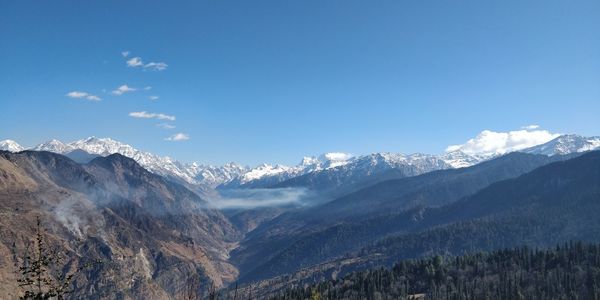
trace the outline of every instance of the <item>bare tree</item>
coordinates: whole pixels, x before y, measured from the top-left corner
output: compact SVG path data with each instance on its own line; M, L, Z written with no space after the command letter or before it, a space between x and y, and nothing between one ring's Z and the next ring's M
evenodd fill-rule
M65 265L63 261L64 254L56 249L51 249L45 239L45 231L41 224L40 218L38 216L36 222L35 236L33 240L28 242L25 247L25 251L21 259L20 266L18 261L17 261L20 278L17 280L18 284L23 290L23 294L19 299L48 299L55 297L60 300L66 296L74 291L70 288L75 277L85 268L92 264L87 264L82 266L68 272L63 272Z
M217 300L219 297L220 292L214 284L215 283L211 283L211 285L209 289L209 300Z
M186 300L199 300L201 299L200 292L200 277L198 274L194 274L188 278L183 292L183 299Z

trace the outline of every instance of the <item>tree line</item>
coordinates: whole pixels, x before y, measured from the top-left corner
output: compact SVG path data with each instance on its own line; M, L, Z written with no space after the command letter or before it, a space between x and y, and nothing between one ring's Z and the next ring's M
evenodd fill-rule
M579 242L572 242L543 250L525 247L470 254L455 257L439 255L420 259L406 260L396 263L391 269L382 268L351 273L339 279L326 281L289 289L280 292L271 299L444 299L452 300L471 299L600 299L600 244L586 244Z

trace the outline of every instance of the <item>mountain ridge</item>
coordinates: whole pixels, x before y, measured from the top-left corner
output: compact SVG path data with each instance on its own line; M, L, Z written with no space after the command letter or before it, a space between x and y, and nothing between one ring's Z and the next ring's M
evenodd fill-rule
M570 159L549 163L517 177L492 183L473 194L463 197L457 201L438 207L415 207L405 211L337 224L323 231L326 235L317 232L286 246L287 250L274 256L266 263L247 273L241 275L241 282L248 282L257 279L269 278L302 268L319 264L326 265L333 259L340 259L345 262L333 265L333 269L321 269L319 273L338 274L352 269L388 265L398 260L436 254L459 254L474 250L489 250L520 245L528 245L532 247L548 247L571 240L600 242L599 224L597 215L600 210L600 204L597 200L600 193L600 151L592 151ZM332 251L344 243L355 247ZM367 239L382 230L388 230L379 233L379 239ZM318 274L304 274L308 278ZM320 255L325 261L317 259ZM326 255L334 252L333 256Z
M376 179L372 176L394 170L400 171L395 177L411 176L442 169L468 167L499 156L502 154L468 154L459 150L451 151L439 155L421 154L417 153L408 155L398 153L380 152L357 156L336 152L327 153L319 156L308 156L303 158L300 163L294 166L263 164L252 168L235 163L230 163L219 166L206 165L195 162L186 163L139 150L127 144L108 138L90 137L67 143L54 139L29 148L38 151L47 151L64 154L77 150L84 151L92 155L106 156L113 153L120 153L135 160L151 172L164 176L178 182L200 187L199 190L214 189L267 188L296 186L313 187L317 184L325 185L325 183L313 183L323 177L325 181L333 181L333 188L337 188L340 184L334 181L354 181L353 177ZM571 134L560 136L546 143L517 151L526 153L550 155L565 154L600 149L600 137L586 137ZM0 150L16 152L28 149L11 140L0 141ZM429 165L424 164L424 160L430 160ZM84 162L90 158L82 157Z
M85 258L102 260L106 262L91 269L85 269L78 278L76 298L131 297L141 299L169 298L169 295L181 295L185 280L194 274L204 282L212 282L217 286L222 286L236 277L236 269L227 262L227 253L231 243L239 238L234 226L217 210L211 208L208 202L183 186L148 171L132 159L118 153L96 158L87 164L79 164L62 155L46 151L24 151L17 153L0 151L0 175L7 180L0 181L0 247L2 257L11 259L0 260L0 294L13 298L19 290L11 274L16 273L12 261L13 255L25 252L26 238L32 234L28 231L38 217L42 220L51 246L66 250L69 265L80 266L86 263ZM201 289L208 290L208 285L203 285Z

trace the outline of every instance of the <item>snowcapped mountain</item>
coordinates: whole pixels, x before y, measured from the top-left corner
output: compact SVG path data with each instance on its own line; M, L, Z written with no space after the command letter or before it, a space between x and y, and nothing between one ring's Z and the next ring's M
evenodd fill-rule
M118 153L135 160L146 169L152 172L177 181L181 181L188 184L214 187L219 184L229 181L245 172L247 168L233 163L227 164L221 167L203 165L196 163L183 163L172 159L168 157L162 157L151 153L138 150L131 146L109 138L104 138L90 137L88 138L66 143L56 140L51 140L33 147L32 150L53 152L63 154L67 154L75 150L81 150L91 154L103 156L107 156L111 154Z
M314 156L304 157L299 165L293 166L275 165L263 164L251 169L230 181L223 184L220 187L225 189L230 188L242 188L264 187L271 186L292 178L313 172L337 167L345 165L352 159L352 155L346 153L334 152L326 153L317 157Z
M522 152L534 154L541 154L549 156L556 155L561 155L596 150L600 149L600 137L585 137L578 135L563 135L546 143L523 150Z
M194 177L195 181L213 188L225 182L228 182L247 172L249 168L232 162L226 164L222 166L201 165L195 162L190 164L178 162L175 163L181 167L179 168L186 170L190 175Z
M315 157L305 157L299 165L292 167L277 165L264 165L251 169L237 178L220 186L222 188L251 188L276 186L280 187L301 186L307 187L331 186L335 187L356 183L370 176L387 173L389 177L392 171L396 177L413 176L436 170L468 167L507 154L508 152L478 152L468 153L458 149L439 155L416 154L408 155L393 153L376 153L355 157L342 153L330 153ZM600 137L586 137L575 135L561 135L543 144L516 151L534 154L541 154L551 156L595 150L600 149Z
M391 169L409 166L414 169L414 174L420 174L434 170L451 168L451 166L438 156L418 153L409 155L407 155L396 153L377 153L359 157L354 164L358 165L359 167L368 168L377 167L385 169Z
M292 167L278 165L274 166L268 165L262 165L253 169L230 182L223 184L220 188L249 188L270 187L274 186L283 187L299 186L316 188L317 186L326 185L330 187L345 185L360 181L369 176L380 174L395 169L407 176L412 176L435 170L444 169L453 167L436 156L423 154L417 154L407 155L395 153L376 153L354 157L345 153L327 153L316 157L304 157L299 165Z
M451 151L439 156L439 158L449 165L454 168L459 168L468 167L493 158L498 155L468 154L459 150L454 150L456 151Z
M564 155L573 153L577 153L596 150L600 150L600 137L586 137L578 135L568 134L570 135L561 135L545 143L517 151L515 152L520 152L550 156L557 155ZM447 152L439 157L454 168L468 167L493 158L503 155L507 153L481 153L469 154L459 150Z
M72 147L67 145L62 142L55 139L52 139L52 140L45 142L35 146L30 150L39 151L45 151L63 154L65 154L74 150L76 149Z
M4 140L0 141L0 150L8 151L13 152L19 152L25 150L25 148L20 145L16 142L12 140L6 139L8 140Z
M435 155L419 154L415 154L407 155L395 153L374 153L372 154L354 157L346 160L344 164L309 172L303 175L292 178L276 185L278 187L304 187L313 190L324 191L331 195L340 195L348 192L382 180L419 175L428 172L436 170L452 168L451 166Z
M183 183L205 187L213 188L220 184L230 181L239 176L247 172L249 168L234 163L230 163L220 166L203 165L195 162L191 163L185 163L174 160L169 157L163 157L147 152L141 151L127 144L108 138L87 137L87 138L67 143L54 139L32 147L31 150L38 151L47 151L62 154L68 156L75 151L84 151L90 154L103 156L107 156L111 154L118 153L135 160L146 169L152 172ZM21 151L26 149L15 142L11 140L5 140L0 142L0 149L15 152Z
M447 152L441 155L384 153L376 153L358 156L337 152L326 153L322 155L304 157L298 165L292 166L263 164L253 168L249 168L235 163L229 163L222 166L213 166L196 163L185 163L139 150L131 146L109 138L91 137L67 143L57 140L49 140L30 149L38 151L48 151L67 155L76 151L84 151L92 155L106 156L117 152L135 160L145 168L152 172L180 182L204 188L253 188L279 186L315 186L328 183L335 187L358 182L370 176L393 172L397 176L413 176L440 169L468 167L504 154L502 153L468 153L459 149ZM574 153L600 149L600 137L585 137L577 135L562 135L548 142L518 151L535 154L553 155ZM2 140L0 144L0 149L15 152L27 150L13 140Z

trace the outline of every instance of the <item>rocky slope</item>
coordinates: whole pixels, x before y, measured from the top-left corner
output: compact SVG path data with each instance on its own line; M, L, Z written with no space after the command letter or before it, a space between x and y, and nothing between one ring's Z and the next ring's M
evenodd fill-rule
M0 294L12 299L17 294L15 262L24 254L26 244L32 235L32 229L38 215L47 231L48 242L66 253L68 265L75 266L98 259L103 263L86 271L76 279L76 298L127 298L162 299L181 294L186 288L186 280L196 274L201 280L200 290L206 290L211 282L220 287L237 276L237 270L227 262L229 249L239 237L235 229L221 213L210 208L206 202L184 187L147 171L133 160L118 154L97 158L85 165L78 164L64 156L48 152L30 151L15 153L1 151L0 156L0 253Z

